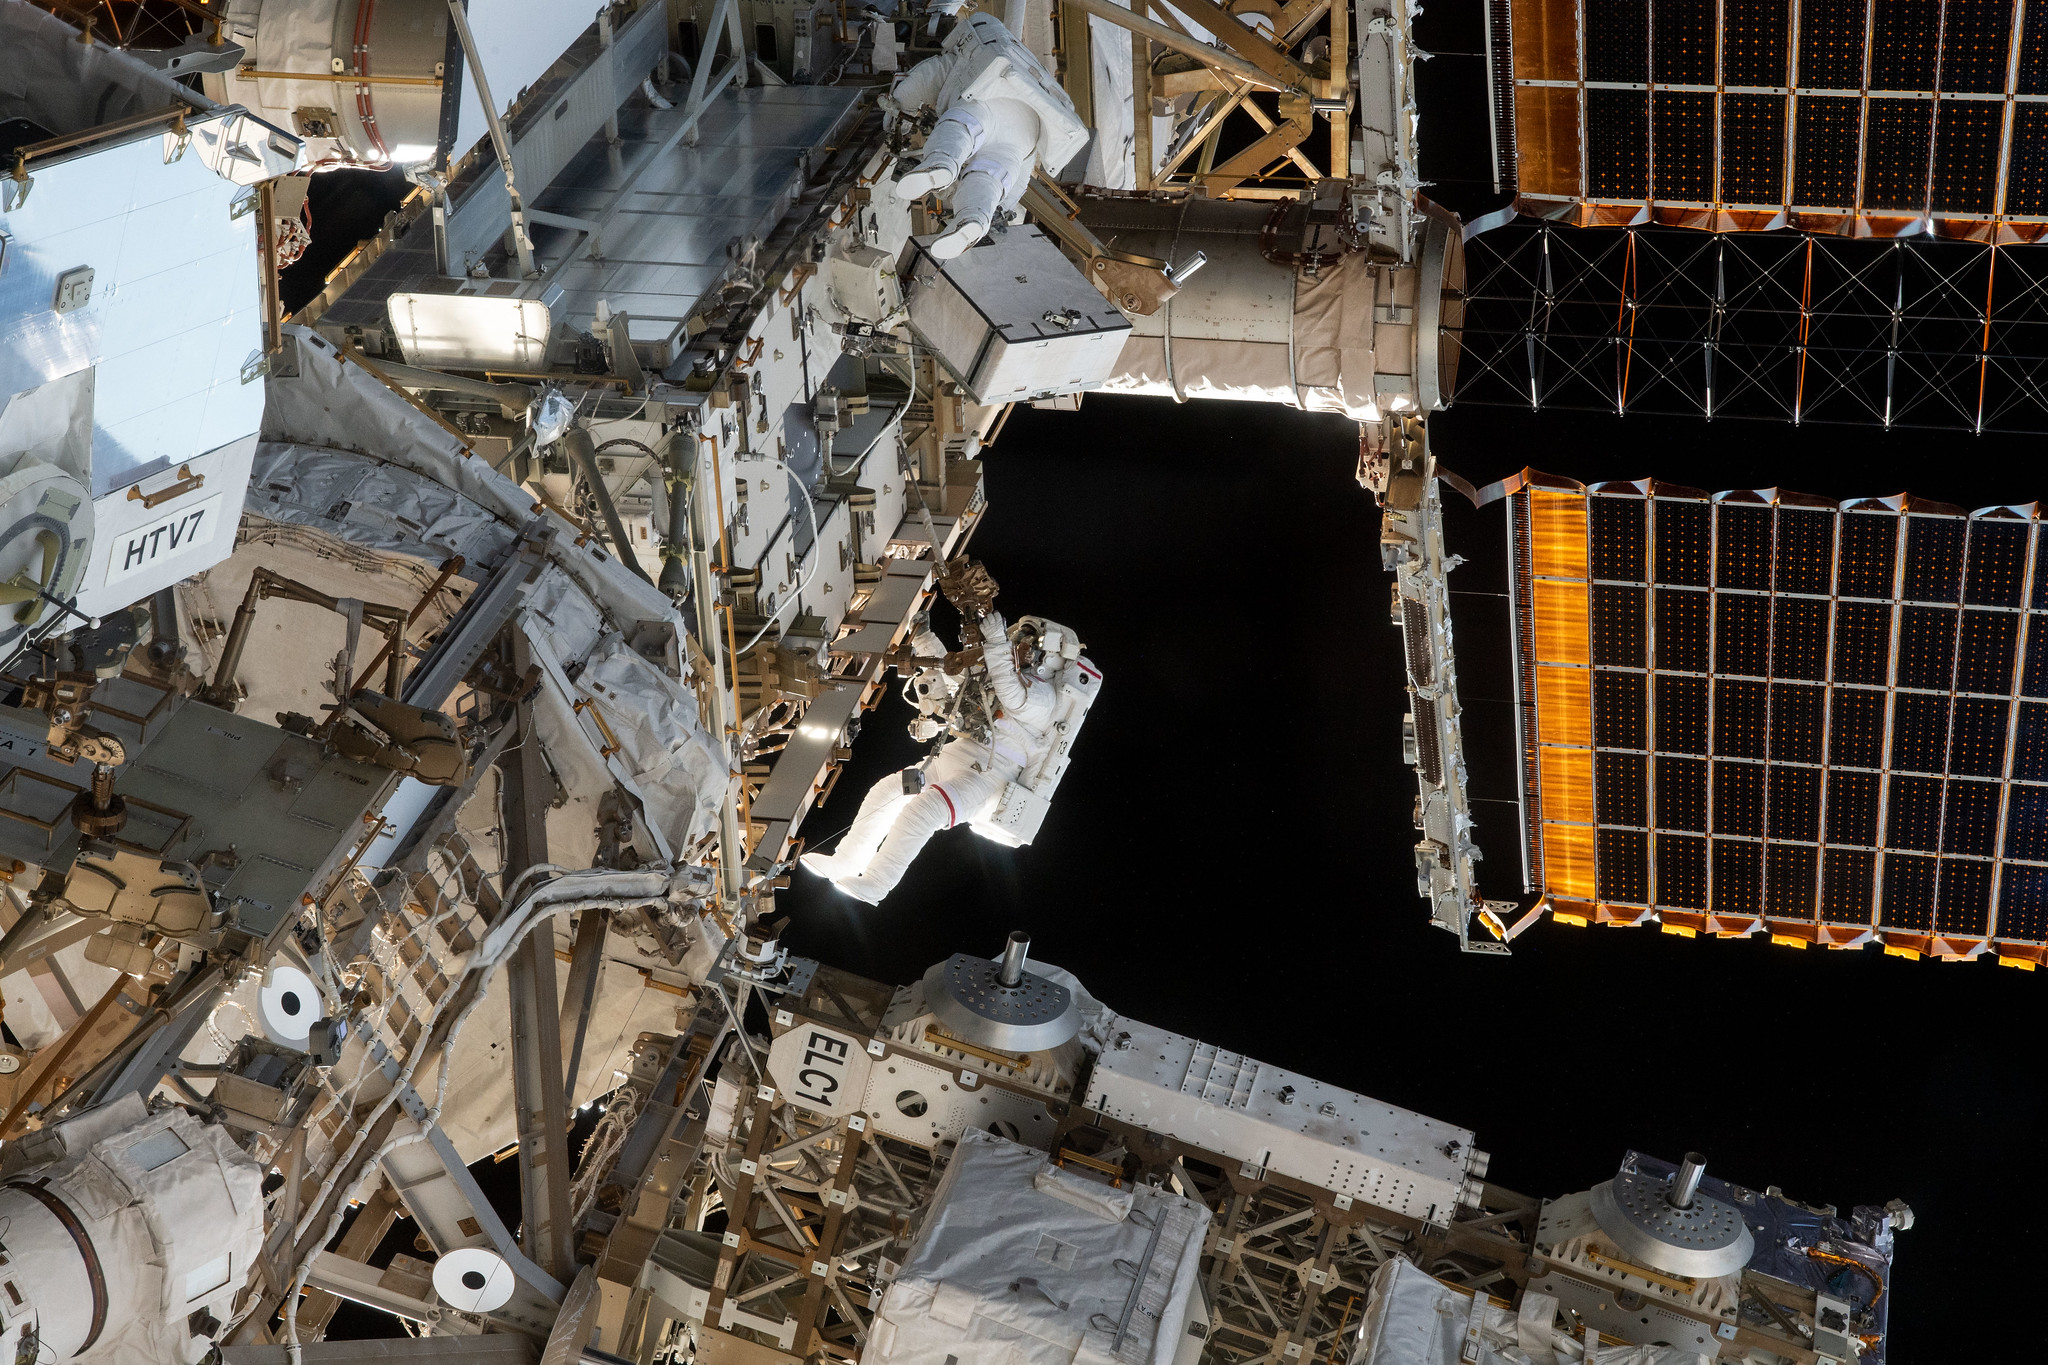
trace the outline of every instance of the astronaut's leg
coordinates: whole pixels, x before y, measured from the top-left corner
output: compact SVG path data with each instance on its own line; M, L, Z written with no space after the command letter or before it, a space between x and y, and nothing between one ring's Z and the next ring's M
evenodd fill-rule
M808 853L801 859L804 867L830 880L854 877L866 870L897 816L912 798L903 793L902 773L887 775L870 787L854 820L832 854Z
M870 904L877 904L897 885L915 857L938 830L965 824L985 814L1000 796L1008 781L1002 774L970 772L935 781L902 808L877 852L860 875L834 881L844 893Z
M948 109L928 136L916 168L896 184L895 195L900 200L916 199L932 191L952 184L986 138L987 131L977 111L964 102Z
M1028 165L1008 149L991 143L966 162L955 185L950 205L952 219L947 231L931 245L931 255L940 260L956 257L987 235L996 214L1002 211L1013 187L1029 174Z

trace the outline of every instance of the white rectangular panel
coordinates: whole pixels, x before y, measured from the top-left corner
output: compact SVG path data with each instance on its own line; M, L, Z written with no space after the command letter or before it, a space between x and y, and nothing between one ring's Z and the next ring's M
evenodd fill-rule
M225 559L232 550L257 440L253 434L152 475L122 491L93 500L94 532L89 562L80 584L77 610L88 616L106 616ZM146 500L196 478L200 482L151 508Z
M585 0L568 0L564 3L534 3L530 0L470 0L465 10L499 115L564 54L575 38L592 24L600 6ZM455 137L449 160L457 160L490 132L473 75L465 70Z
M467 294L395 293L387 301L389 323L408 363L438 368L536 370L544 367L551 328L550 310L541 301Z
M1418 1220L1447 1225L1467 1183L1474 1133L1123 1016L1105 1015L1103 1030L1109 1041L1094 1066L1083 1106L1137 1127Z
M1031 399L1101 387L1115 368L1132 325L1035 226L1021 226L944 262L928 254L928 239L914 239L907 253L904 288L911 328L978 402L988 404Z

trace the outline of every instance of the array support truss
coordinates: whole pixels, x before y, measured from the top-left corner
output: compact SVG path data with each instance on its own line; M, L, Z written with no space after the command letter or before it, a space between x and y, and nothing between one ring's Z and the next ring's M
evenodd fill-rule
M1475 864L1481 859L1468 789L1451 624L1449 573L1462 561L1444 554L1441 503L1433 458L1427 454L1420 421L1398 423L1388 461L1393 471L1382 496L1382 563L1395 577L1391 610L1403 637L1409 711L1403 718L1405 756L1419 783L1414 822L1420 836L1415 851L1419 895L1429 902L1437 926L1456 934L1466 951L1505 952L1507 902L1486 902L1478 891ZM1492 938L1472 940L1468 929L1475 916Z
M1887 241L1637 227L1558 230L1550 224L1522 221L1476 236L1469 244L1456 401L1602 411L2003 432L2048 432L2048 250L1912 238Z

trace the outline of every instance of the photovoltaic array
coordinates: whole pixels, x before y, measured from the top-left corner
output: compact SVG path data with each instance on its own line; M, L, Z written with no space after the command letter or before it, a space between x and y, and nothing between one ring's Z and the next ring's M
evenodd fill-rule
M2032 507L1964 511L1905 497L1834 502L1773 490L1711 494L1652 482L1582 485L1527 471L1511 484L1510 513L1525 836L1530 880L1563 915L1730 935L1766 931L1785 941L1846 946L1878 938L1899 951L2039 960L2048 937L2048 545Z
M1943 234L2004 241L2034 239L2048 218L2048 11L2009 0L1542 0L1509 0L1507 31L1493 39L1495 106L1511 112L1517 185L1525 212L1609 223L1633 222L1647 205L1660 220L1726 229L1782 226L1838 231L1851 219L1934 220Z

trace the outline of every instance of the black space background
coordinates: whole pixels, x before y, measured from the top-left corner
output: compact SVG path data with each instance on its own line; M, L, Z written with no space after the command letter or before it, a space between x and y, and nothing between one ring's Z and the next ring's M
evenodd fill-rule
M1013 853L963 831L941 835L883 907L853 904L801 871L784 897L791 949L888 982L906 982L954 951L994 952L1014 927L1116 1010L1477 1130L1497 1183L1542 1196L1584 1188L1610 1174L1625 1149L1705 1152L1718 1175L1815 1203L1911 1202L1920 1224L1901 1238L1893 1295L1894 1361L2037 1359L2011 1330L1955 1309L2040 1266L2041 1208L2020 1176L2042 1153L2041 1003L2048 980L1984 963L1950 964L1542 923L1505 960L1460 955L1415 895L1411 858L1413 781L1400 756L1403 677L1371 499L1353 481L1356 435L1348 422L1253 405L1090 397L1081 415L1017 410L987 461L989 511L972 547L1000 581L1008 614L1039 613L1077 627L1106 681L1038 842ZM1706 489L1783 486L1833 497L1913 491L1970 508L2048 495L2039 439L1466 408L1431 417L1438 458L1477 484L1531 465L1584 480L1655 476ZM1450 547L1470 562L1458 573L1457 638L1475 797L1514 796L1501 519L1448 501ZM1492 207L1477 5L1437 3L1419 22L1421 131L1427 194L1469 216ZM294 307L404 188L395 176L329 175L315 179L313 250L285 286ZM873 714L833 797L803 831L816 843L845 826L870 782L918 756L893 697ZM1488 895L1520 896L1513 806L1478 805Z

